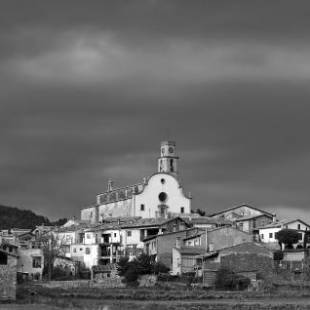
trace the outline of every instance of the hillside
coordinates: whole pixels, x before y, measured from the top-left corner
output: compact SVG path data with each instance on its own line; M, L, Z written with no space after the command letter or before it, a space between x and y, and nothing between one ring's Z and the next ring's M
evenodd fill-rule
M33 228L37 225L39 225L43 223L47 225L51 224L48 218L43 216L38 215L33 212L29 210L23 210L15 207L11 207L0 205L0 229L19 228Z

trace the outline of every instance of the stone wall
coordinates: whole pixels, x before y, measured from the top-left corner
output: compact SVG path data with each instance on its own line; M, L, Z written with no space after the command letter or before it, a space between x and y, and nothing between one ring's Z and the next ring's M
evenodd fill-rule
M0 300L15 300L16 298L16 288L17 266L17 258L14 256L8 255L7 264L5 265L0 265Z
M245 254L232 254L221 257L221 267L225 267L228 268L234 272L255 271L263 275L267 276L273 273L273 262L272 258L265 256L252 253L250 254Z

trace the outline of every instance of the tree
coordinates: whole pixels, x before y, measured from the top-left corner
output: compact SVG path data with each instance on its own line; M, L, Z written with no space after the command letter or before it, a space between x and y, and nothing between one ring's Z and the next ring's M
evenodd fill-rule
M281 247L283 243L287 248L292 248L293 246L293 244L297 243L300 239L300 234L299 232L293 229L282 229L276 234L276 238L278 241Z
M43 251L44 261L44 273L48 275L48 278L49 282L52 278L52 275L54 262L56 257L62 254L61 247L61 245L57 238L56 238L52 232L49 232L38 236L36 241L40 244L40 247Z
M140 275L149 274L152 272L152 265L151 256L148 255L144 253L143 253L139 255L136 260L136 265L138 269L138 271Z
M199 214L201 216L205 216L206 212L202 210L200 208L196 209L196 212L195 213Z
M117 265L117 269L119 277L120 276L124 276L127 271L129 267L129 258L127 257L121 257Z
M130 285L137 285L137 282L139 275L151 274L153 273L157 274L162 273L167 273L170 269L160 262L155 263L148 254L144 254L139 255L135 260L129 261L128 257L122 257L117 265L118 274L124 277L126 283Z

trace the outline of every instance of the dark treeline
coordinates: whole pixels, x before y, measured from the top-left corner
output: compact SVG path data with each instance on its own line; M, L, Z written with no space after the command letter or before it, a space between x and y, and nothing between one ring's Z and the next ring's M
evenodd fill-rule
M15 207L11 207L0 205L0 229L21 228L26 228L30 229L34 228L38 225L44 224L45 225L62 225L67 219L62 219L52 222L46 217L36 214L30 210L23 210Z

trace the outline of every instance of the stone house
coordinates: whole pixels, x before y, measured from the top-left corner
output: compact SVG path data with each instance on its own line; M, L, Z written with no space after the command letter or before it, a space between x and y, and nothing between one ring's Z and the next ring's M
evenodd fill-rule
M148 255L153 256L154 260L160 262L164 263L168 268L172 268L172 250L176 243L176 242L180 242L181 239L197 234L202 229L196 228L190 228L182 231L170 232L149 237L144 240L144 252Z
M276 215L249 205L240 205L221 211L211 214L210 217L219 219L223 219L228 220L236 224L239 228L239 229L247 232L252 233L255 228L261 226L269 224L275 221Z
M42 280L42 277L44 265L44 259L43 250L39 248L18 248L17 252L18 256L17 272L21 273L22 275L30 280Z
M253 236L246 232L240 230L234 227L224 226L223 227L219 227L208 230L200 231L196 234L183 238L183 245L186 247L191 247L191 246L204 248L206 252L219 250L220 249L225 248L247 242L253 241Z
M226 268L235 273L239 274L248 275L254 280L256 279L256 275L259 274L262 276L269 276L273 271L273 252L259 243L249 242L215 251L201 256L203 263L203 276L204 282L207 281L207 286L213 285L212 280L215 280L214 274L221 268ZM210 277L210 272L213 276L214 277Z
M2 246L0 248L0 301L14 300L16 299L17 265L17 258L16 251L12 250L10 251L4 250Z
M177 244L172 250L172 274L180 274L184 272L189 272L201 269L202 261L197 256L197 255L215 251L240 244L250 242L254 239L252 235L233 227L225 226L207 230L201 230L196 233L182 239L182 242Z

